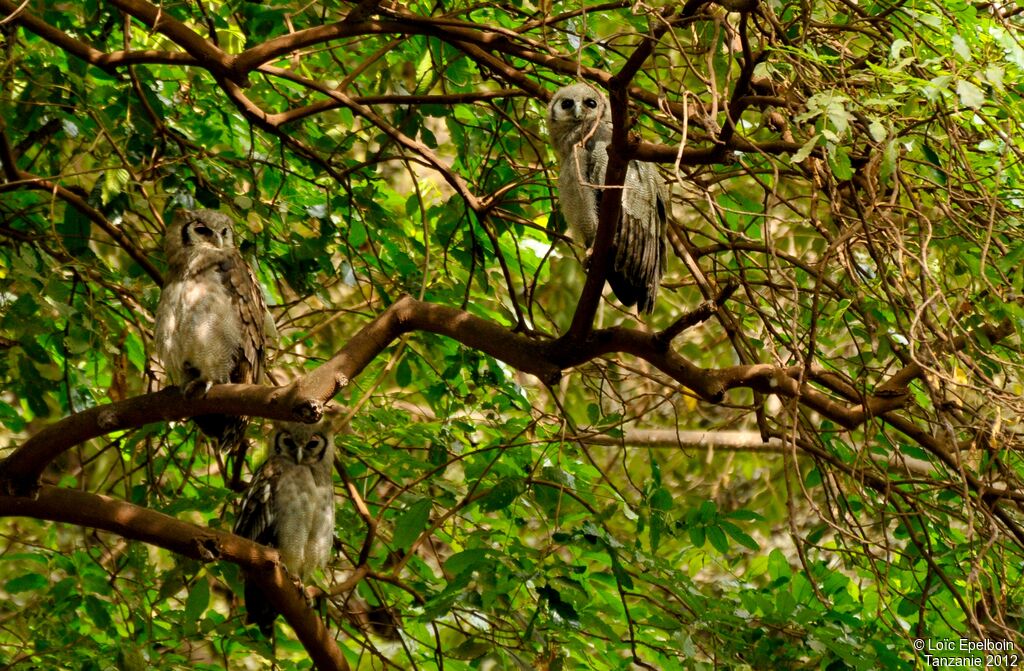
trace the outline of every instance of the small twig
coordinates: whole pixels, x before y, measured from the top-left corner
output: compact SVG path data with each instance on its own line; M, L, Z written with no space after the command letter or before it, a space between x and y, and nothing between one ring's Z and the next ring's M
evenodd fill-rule
M668 327L656 335L655 340L663 349L668 349L673 339L687 329L705 321L714 315L739 287L738 282L732 281L724 286L713 299L705 301L693 310L682 315Z

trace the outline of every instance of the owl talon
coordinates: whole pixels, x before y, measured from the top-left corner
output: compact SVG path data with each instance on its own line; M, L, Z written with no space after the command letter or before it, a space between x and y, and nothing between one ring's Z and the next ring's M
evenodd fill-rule
M183 389L183 394L186 399L193 400L200 398L206 395L206 394L212 386L212 382L200 379L196 379L186 384Z
M323 593L321 589L315 586L309 586L302 589L307 604L311 609L315 608L317 601L322 597Z

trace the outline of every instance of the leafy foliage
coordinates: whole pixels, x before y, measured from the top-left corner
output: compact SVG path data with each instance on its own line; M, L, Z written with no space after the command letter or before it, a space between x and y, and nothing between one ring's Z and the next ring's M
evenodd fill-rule
M154 391L163 381L152 355L152 317L159 295L163 223L177 206L220 208L236 217L241 245L268 296L280 335L272 356L273 382L283 383L319 366L403 294L453 307L543 341L566 332L583 285L582 251L568 244L555 200L553 158L545 138L543 97L578 74L605 87L652 34L657 44L631 83L631 119L674 190L668 270L655 314L643 322L608 301L595 324L660 330L731 282L741 288L715 318L675 339L674 351L705 371L744 375L721 400L702 398L650 359L619 352L591 359L550 386L456 340L417 330L391 345L339 394L352 430L339 437L337 552L320 583L333 593L322 611L353 668L727 668L910 669L923 662L913 639L1022 640L1021 332L1024 285L1020 116L1024 58L1019 11L998 4L914 1L896 4L763 2L741 14L712 3L452 4L213 0L160 2L156 27L143 0L0 3L0 101L0 422L4 447L14 448L43 426L88 408ZM192 560L92 529L25 518L0 522L0 664L13 668L166 669L311 668L305 652L281 623L275 651L243 624L239 567ZM225 488L217 458L187 422L114 432L67 452L47 469L44 481L113 497L229 532L237 495Z

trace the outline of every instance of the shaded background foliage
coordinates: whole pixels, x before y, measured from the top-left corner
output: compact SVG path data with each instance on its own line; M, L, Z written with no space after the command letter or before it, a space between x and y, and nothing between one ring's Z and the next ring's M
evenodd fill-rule
M318 366L403 293L457 308L540 339L559 336L571 321L585 276L557 210L543 118L546 95L578 76L606 87L651 34L658 40L628 89L640 156L659 160L674 195L667 272L655 314L641 322L612 302L602 303L595 322L657 331L732 281L740 289L714 318L675 340L676 352L704 369L765 363L771 371L716 400L704 399L648 360L620 353L594 358L549 385L438 334L412 333L391 346L337 396L352 422L339 442L337 551L321 582L332 594L325 617L358 668L915 668L914 638L1020 639L1022 546L1020 408L1022 243L1020 210L1021 18L1014 5L957 2L729 4L566 3L178 2L1 2L0 223L0 419L6 448L66 415L157 389L163 378L151 356L152 316L159 294L163 221L176 206L215 207L234 215L242 248L266 292L281 336L272 352L272 381L282 384ZM0 663L53 668L266 668L272 653L242 626L238 568L226 563L202 564L93 530L20 518L3 520ZM43 481L115 497L227 531L237 494L224 487L216 458L187 423L117 432L73 449L49 467ZM278 635L279 668L309 668L298 642Z

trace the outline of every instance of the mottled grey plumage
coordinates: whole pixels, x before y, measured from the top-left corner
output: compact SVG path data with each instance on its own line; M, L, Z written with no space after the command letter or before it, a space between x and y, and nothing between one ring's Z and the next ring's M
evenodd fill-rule
M590 251L596 237L599 207L608 161L607 150L611 144L612 128L609 104L604 95L587 84L577 83L560 89L554 95L548 107L548 123L552 144L559 158L559 204L575 239ZM666 201L663 184L654 165L633 160L629 162L622 192L620 221L612 244L613 262L607 278L615 294L624 305L636 305L641 312L652 313L662 273L665 251Z
M334 447L331 420L326 417L316 424L277 422L272 437L271 454L257 471L245 493L233 532L278 550L283 564L292 576L306 582L318 568L325 566L333 543L335 511L332 480ZM262 632L269 637L277 614L253 582L246 580L245 597L248 622L257 624Z
M169 269L156 314L155 342L157 352L172 383L180 386L189 398L205 394L214 383L257 383L263 380L266 339L273 326L260 287L233 242L232 222L228 216L212 210L178 210L166 232L164 244ZM217 441L221 449L232 449L243 440L248 418L223 415L207 415L194 418L201 431Z

